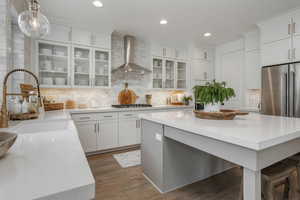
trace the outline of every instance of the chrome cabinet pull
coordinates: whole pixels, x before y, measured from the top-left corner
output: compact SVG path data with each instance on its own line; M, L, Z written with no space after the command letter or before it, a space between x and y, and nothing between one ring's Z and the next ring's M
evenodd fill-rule
M97 133L97 124L94 124L94 132Z
M288 24L288 35L291 35L291 24Z
M292 29L292 33L296 34L294 33L296 33L296 24L297 23L293 22Z
M81 117L78 119L83 120L89 120L91 118L89 117Z
M288 58L290 61L291 57L291 50L289 48L288 53Z
M110 118L114 116L112 116L104 116L104 118Z

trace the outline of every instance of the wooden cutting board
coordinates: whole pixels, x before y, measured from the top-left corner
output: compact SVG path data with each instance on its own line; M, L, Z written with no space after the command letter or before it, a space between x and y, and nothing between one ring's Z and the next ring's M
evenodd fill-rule
M134 91L129 89L128 88L128 84L125 84L125 89L120 92L118 98L118 100L119 104L124 105L124 104L126 105L131 104L135 104L137 99L138 99L138 97Z

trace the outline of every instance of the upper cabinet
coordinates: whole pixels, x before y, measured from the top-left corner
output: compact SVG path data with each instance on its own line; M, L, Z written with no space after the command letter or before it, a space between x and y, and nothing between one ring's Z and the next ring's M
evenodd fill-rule
M91 45L92 37L92 33L85 30L78 29L74 28L72 28L72 33L71 35L72 41L74 44L87 45Z
M171 59L186 60L187 58L187 53L185 49L181 48L176 48L164 47L155 43L151 44L151 54L156 57L162 57Z
M291 21L291 16L290 14L286 14L272 19L259 24L261 31L261 42L264 44L280 40L285 39L290 37Z
M300 50L297 37L300 37L300 10L297 10L290 13L269 20L261 23L259 25L261 32L261 47L262 51L261 58L262 64L263 66L267 65L278 64L288 62L298 61L299 59L298 55Z
M152 87L156 89L187 89L187 63L183 61L174 60L168 58L164 59L160 57L153 57L152 63L153 69L153 80Z
M59 42L70 42L71 27L63 26L64 25L51 24L51 27L50 34L49 34L43 39L48 40Z
M211 49L205 49L194 47L189 50L191 51L190 54L192 55L190 55L192 59L208 60L212 60L214 58L212 58L213 56L212 55L213 53Z

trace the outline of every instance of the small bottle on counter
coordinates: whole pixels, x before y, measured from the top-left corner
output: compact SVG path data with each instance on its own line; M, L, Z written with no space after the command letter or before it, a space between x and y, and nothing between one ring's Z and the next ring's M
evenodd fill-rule
M21 111L23 114L28 113L28 103L26 98L24 98L21 108Z

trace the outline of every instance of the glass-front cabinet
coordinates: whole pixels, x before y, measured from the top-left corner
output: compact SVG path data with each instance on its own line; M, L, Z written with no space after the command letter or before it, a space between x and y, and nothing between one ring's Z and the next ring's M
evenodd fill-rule
M158 89L186 89L187 87L187 82L186 78L187 72L187 63L183 61L178 61L176 60L159 58L155 57L152 61L153 69L153 88Z
M165 63L165 81L164 88L173 89L175 88L175 61L170 60L166 60Z
M164 63L163 59L158 58L154 58L153 61L153 88L158 88L162 89L163 87L163 61Z
M39 42L37 45L37 60L38 72L41 84L41 86L46 87L65 87L70 84L70 79L69 56L69 48L70 47L54 43Z
M94 60L93 75L92 80L93 78L93 86L96 87L109 87L110 85L110 75L109 77L110 71L110 61L109 63L110 57L110 53L109 51L101 50L94 50Z
M177 88L180 89L185 89L187 88L186 84L187 82L186 78L187 72L187 63L183 62L177 62Z
M81 87L87 87L91 86L91 68L92 64L91 59L91 49L89 48L77 47L73 47L73 56L72 54L73 61L73 82L74 86Z

